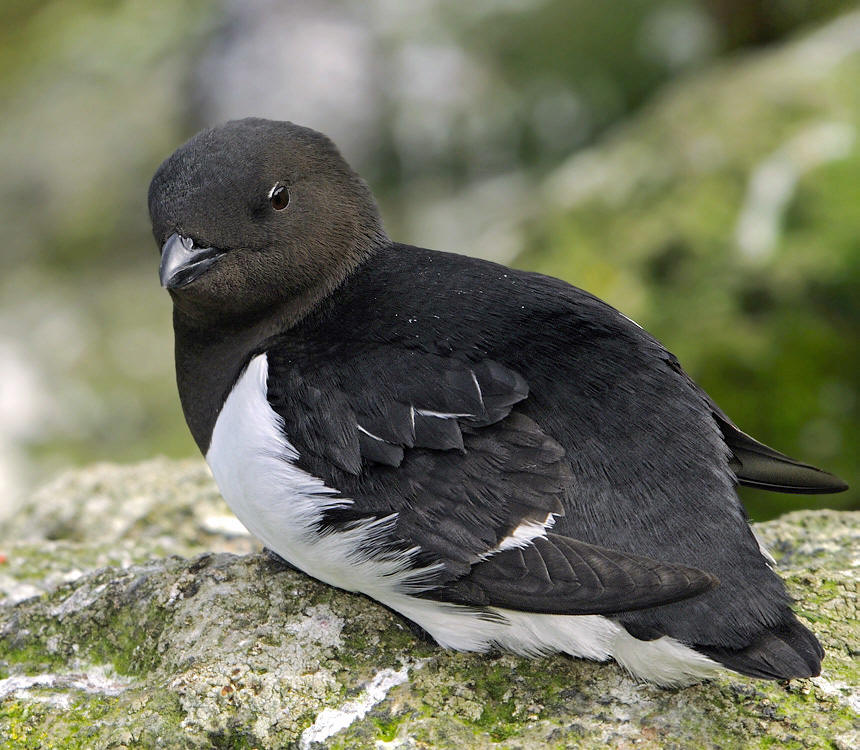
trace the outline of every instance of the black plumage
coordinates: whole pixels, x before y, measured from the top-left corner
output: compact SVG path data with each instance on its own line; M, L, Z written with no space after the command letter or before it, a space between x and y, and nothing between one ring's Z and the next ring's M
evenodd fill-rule
M719 582L715 577L694 568L664 563L581 542L572 538L550 533L525 547L505 550L472 567L469 573L430 593L444 601L475 606L494 606L523 611L554 614L615 614L621 611L653 606L687 598L714 588Z
M406 544L421 541L425 553L443 554L447 564L470 562L509 533L524 518L539 518L563 508L552 530L587 543L707 571L722 584L692 600L621 614L620 622L700 645L741 648L766 624L792 620L785 588L760 554L735 491L730 452L722 433L731 424L715 417L712 404L655 339L596 298L559 281L454 255L394 245L379 251L342 286L336 298L269 346L270 400L301 454L300 464L377 516L399 511L397 528ZM314 406L296 401L294 387L282 391L274 384L291 382L283 364L298 368L336 403L341 392L351 404L391 399L435 409L468 412L468 389L437 390L444 376L432 368L463 366L447 350L520 373L515 391L524 395L511 419L465 432L465 455L407 449L398 471L361 459L357 442L352 465L362 469L346 473L324 451L341 446L339 435L361 420L339 406L315 418L317 443L299 443L303 429L293 419L310 420ZM419 299L382 293L387 289L407 288L417 274L425 291ZM343 319L353 321L348 338L338 334ZM433 342L433 353L425 353L415 342ZM326 513L327 524L336 524L339 510ZM543 449L543 463L529 445L538 443ZM426 394L408 392L427 384ZM371 349L356 342L374 341Z
M480 608L495 607L536 613L609 615L644 643L667 635L740 672L766 678L817 674L821 656L817 640L795 620L785 588L761 555L735 491L736 483L793 492L832 492L845 488L839 479L761 445L737 428L654 338L602 301L559 280L461 256L400 245L387 240L370 193L324 136L290 124L248 119L199 134L162 165L150 187L150 210L159 246L173 235L191 237L195 247L219 249L205 257L210 267L191 282L162 269L162 279L174 298L177 375L183 407L198 446L207 454L219 410L250 359L265 353L268 367L266 398L297 457L295 466L350 501L321 509L314 533L336 535L369 520L393 519L364 555L384 557L411 549L415 567L428 567L422 598ZM263 197L278 185L290 187L290 206L272 211Z

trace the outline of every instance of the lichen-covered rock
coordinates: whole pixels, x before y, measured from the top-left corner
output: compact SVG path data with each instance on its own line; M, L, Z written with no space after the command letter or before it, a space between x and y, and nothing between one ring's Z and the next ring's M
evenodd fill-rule
M250 551L248 533L231 512L213 483L208 468L199 460L173 461L158 458L132 466L100 464L62 474L38 490L18 507L6 524L0 536L20 540L51 540L84 541L89 545L123 542L139 545L163 544L170 553L186 555L209 550L214 539L236 539L241 548L227 551Z
M559 656L530 661L506 655L469 655L447 652L417 640L401 620L366 598L332 589L280 565L261 552L233 555L237 547L257 547L223 520L226 511L202 463L159 460L131 467L99 466L64 476L37 493L0 537L0 748L239 747L570 747L682 747L703 746L858 747L856 562L860 532L860 513L801 512L758 526L798 601L798 610L819 634L828 652L821 678L776 685L728 675L714 682L682 690L660 689L633 681L613 664L595 664Z
M38 490L17 508L15 515L0 524L0 540L16 540L15 554L6 565L0 565L0 603L19 600L53 588L60 583L72 581L87 571L106 566L125 567L157 557L172 555L192 556L213 550L246 554L258 547L221 498L204 463L198 460L174 461L159 458L132 466L101 464L63 474ZM51 542L51 555L44 554L46 539Z

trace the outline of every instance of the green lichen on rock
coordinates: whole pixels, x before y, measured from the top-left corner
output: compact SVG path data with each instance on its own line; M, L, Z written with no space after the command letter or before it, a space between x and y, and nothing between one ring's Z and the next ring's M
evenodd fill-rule
M13 537L0 536L0 580L7 595L0 605L0 748L227 747L373 748L384 747L661 747L676 746L847 748L858 745L857 590L856 561L860 536L860 513L798 512L758 527L798 602L798 611L815 628L827 650L822 677L780 685L727 675L710 683L681 690L666 690L636 683L614 664L596 664L560 656L531 660L500 654L473 655L447 652L418 640L399 618L362 596L334 590L277 563L260 551L236 556L231 549L254 542L208 520L224 511L201 463L157 461L130 467L96 467L71 474L50 485L51 511L44 507L45 490L21 509ZM54 540L57 516L77 520L61 524L68 536ZM101 521L90 544L82 530L96 517ZM146 554L171 552L171 544L182 554L147 559Z

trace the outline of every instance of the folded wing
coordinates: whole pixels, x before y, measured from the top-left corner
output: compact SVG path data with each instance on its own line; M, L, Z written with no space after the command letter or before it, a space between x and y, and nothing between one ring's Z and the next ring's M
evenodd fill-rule
M661 562L645 557L628 554L550 533L522 548L503 551L474 566L469 573L439 591L438 598L455 603L500 607L526 611L557 614L609 614L664 604L697 595L718 585L718 580L708 573L691 567Z
M297 449L305 468L351 501L323 513L319 526L321 533L335 533L371 519L394 518L390 538L379 541L378 553L415 549L414 565L438 571L422 595L447 602L559 614L605 614L655 606L700 594L718 584L714 576L695 568L629 554L551 533L555 518L564 514L563 497L574 481L563 448L520 408L529 396L528 384L519 374L491 359L476 362L392 347L378 347L339 358L331 351L316 359L269 351L269 401L284 421L284 432Z

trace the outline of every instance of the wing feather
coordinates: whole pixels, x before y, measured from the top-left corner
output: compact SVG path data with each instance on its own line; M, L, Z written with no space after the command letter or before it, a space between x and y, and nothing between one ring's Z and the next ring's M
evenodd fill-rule
M716 585L716 578L701 570L608 549L547 531L556 517L564 514L563 498L571 483L571 471L563 447L516 406L528 398L528 383L517 373L493 360L470 362L398 348L379 347L339 361L329 350L324 358L307 362L270 352L269 401L283 419L285 433L296 446L305 468L352 500L352 504L325 510L320 521L321 532L349 528L358 521L395 516L389 546L398 549L421 548L416 564L437 566L438 575L423 595L448 602L559 614L609 614L658 605L697 595Z
M554 534L535 539L529 547L504 551L472 567L470 573L432 594L445 601L478 606L491 606L551 614L612 614L669 603L698 595L718 585L717 577L698 569L628 554Z

